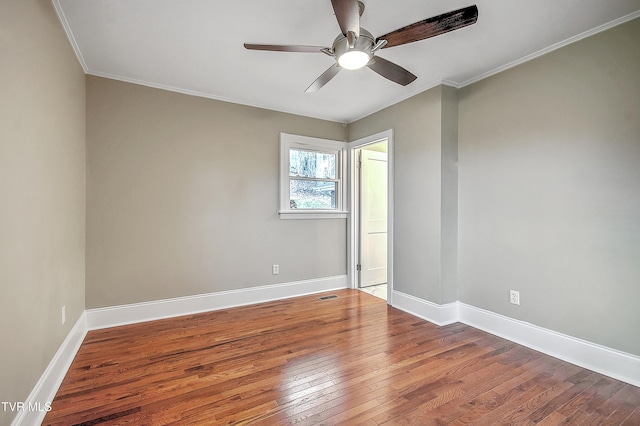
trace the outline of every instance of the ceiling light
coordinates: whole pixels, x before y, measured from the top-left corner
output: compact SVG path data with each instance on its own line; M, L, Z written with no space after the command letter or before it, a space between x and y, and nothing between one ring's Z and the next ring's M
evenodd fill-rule
M370 60L370 55L364 51L356 50L349 50L341 55L338 59L338 62L341 67L348 70L356 70L361 68L365 66Z
M357 70L367 65L370 61L374 54L373 49L375 42L373 35L365 29L360 28L360 35L354 40L353 47L349 46L349 42L348 38L341 34L335 39L331 50L341 68L348 70Z

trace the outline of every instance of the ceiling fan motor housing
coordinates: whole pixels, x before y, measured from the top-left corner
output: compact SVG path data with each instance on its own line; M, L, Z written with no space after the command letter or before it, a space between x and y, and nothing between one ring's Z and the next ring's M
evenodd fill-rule
M360 35L356 38L354 46L350 48L348 39L345 35L339 34L336 38L333 43L332 49L335 57L339 58L344 54L351 51L363 52L368 55L369 59L373 56L372 49L375 43L375 38L370 32L360 27Z

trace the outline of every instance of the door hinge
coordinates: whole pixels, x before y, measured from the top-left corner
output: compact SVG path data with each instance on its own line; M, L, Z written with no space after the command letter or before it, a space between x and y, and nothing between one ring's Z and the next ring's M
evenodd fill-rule
M361 271L361 264L358 264L356 267L357 272L358 271Z

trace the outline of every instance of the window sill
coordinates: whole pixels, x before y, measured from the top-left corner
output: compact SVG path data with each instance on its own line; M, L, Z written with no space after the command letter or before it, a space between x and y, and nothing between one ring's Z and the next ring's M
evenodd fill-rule
M293 219L346 219L348 216L348 211L317 211L319 210L311 211L307 211L299 210L297 211L279 211L280 219L284 219L288 220Z

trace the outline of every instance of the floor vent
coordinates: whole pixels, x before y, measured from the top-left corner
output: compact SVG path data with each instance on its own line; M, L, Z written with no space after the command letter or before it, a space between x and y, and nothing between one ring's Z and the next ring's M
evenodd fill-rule
M317 298L320 300L328 300L338 298L338 296L336 295L330 295L321 297Z

